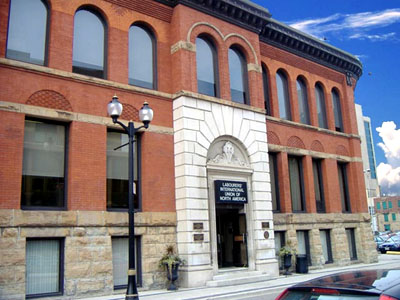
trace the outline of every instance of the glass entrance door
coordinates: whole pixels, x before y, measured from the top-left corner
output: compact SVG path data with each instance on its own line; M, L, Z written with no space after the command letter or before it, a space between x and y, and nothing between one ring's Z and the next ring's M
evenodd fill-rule
M246 215L240 212L243 206L230 206L224 205L221 207L217 206L216 210L217 240L218 266L219 268L232 267L247 267L248 263L247 258L247 248L246 225Z

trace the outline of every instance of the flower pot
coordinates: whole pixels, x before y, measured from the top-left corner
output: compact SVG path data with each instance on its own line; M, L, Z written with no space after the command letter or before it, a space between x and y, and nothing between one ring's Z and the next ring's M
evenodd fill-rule
M167 278L169 281L169 285L167 289L168 290L177 290L177 288L175 284L173 283L178 279L178 275L179 263L175 263L177 264L172 264L170 267L167 263L166 267L167 273ZM171 266L171 270L170 268Z
M283 265L285 269L284 275L290 275L290 272L288 271L292 264L292 254L285 254L283 257Z

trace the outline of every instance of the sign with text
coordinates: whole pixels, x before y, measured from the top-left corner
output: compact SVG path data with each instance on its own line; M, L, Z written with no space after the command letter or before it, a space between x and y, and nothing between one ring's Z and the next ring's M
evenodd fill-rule
M215 195L216 203L248 203L247 196L247 182L230 181L220 180L214 180L215 190Z

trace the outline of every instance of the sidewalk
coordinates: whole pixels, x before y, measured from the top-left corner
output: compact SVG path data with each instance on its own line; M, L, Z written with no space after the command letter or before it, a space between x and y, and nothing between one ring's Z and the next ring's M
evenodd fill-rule
M143 300L229 300L240 299L244 296L253 296L262 295L265 291L277 289L282 289L293 284L321 276L344 271L349 270L388 268L400 268L400 255L395 255L388 254L384 255L379 255L379 262L371 264L358 264L314 270L310 270L308 274L299 274L295 273L287 276L282 275L277 278L262 282L222 287L181 288L177 291L158 290L144 291L139 291L139 297ZM122 300L126 298L123 293L118 295L113 295L100 297L88 298L83 300Z

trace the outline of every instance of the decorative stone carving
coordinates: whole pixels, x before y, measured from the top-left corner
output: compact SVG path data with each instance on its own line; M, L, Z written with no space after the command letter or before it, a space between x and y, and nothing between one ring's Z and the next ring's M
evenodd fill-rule
M212 159L211 159L207 162L210 162L220 164L225 164L243 166L248 167L248 164L239 158L234 154L235 152L235 146L229 141L227 141L224 145L222 149L222 153L218 154Z

